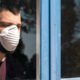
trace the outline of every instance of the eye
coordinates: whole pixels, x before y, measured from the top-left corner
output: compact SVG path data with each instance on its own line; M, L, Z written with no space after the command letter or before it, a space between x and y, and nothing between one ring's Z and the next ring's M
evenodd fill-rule
M21 28L21 24L17 24L17 27L20 28Z

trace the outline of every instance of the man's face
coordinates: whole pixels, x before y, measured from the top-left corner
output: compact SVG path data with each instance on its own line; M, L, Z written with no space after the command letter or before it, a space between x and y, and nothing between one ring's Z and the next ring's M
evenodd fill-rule
M11 12L7 10L2 10L4 11L0 12L0 32L5 28L8 26L13 25L17 25L17 26L20 32L21 26L21 20L20 13L16 14L14 14Z

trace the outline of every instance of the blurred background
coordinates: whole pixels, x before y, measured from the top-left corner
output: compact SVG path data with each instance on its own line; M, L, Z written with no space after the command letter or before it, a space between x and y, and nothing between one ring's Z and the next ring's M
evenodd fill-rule
M27 70L27 74L28 74L27 78L30 80L35 80L36 78L36 0L20 0L21 10L20 9L21 14L22 24L22 31L21 36L24 46L23 54L27 57L27 68L26 66Z
M22 4L21 11L22 25L22 39L24 43L25 46L24 53L26 56L27 54L29 61L32 57L36 52L36 0L32 1L34 0L21 0L21 6Z

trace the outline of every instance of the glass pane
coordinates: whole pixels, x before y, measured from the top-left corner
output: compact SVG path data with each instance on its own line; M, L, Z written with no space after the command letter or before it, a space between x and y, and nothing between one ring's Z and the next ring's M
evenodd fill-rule
M80 0L61 0L61 77L64 78L79 77L80 77Z
M28 62L28 69L27 67L28 73L28 78L26 79L35 80L39 79L39 57L40 49L39 45L40 41L39 42L40 38L40 33L39 29L40 31L39 24L40 26L39 21L39 0L24 0L23 3L23 7L21 8L22 22L22 39L25 47L23 53L27 56Z
M27 79L36 79L36 0L35 1L31 0L23 0L23 5L21 9L22 23L22 35L21 35L24 46L25 46L23 52L24 54L27 58L27 69L26 67L27 71L28 75L27 74Z

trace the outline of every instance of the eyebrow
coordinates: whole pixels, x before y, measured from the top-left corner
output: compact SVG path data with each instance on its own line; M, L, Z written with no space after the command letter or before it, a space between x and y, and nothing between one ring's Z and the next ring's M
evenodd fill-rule
M20 28L21 24L15 24L7 22L0 22L0 26L7 27L5 26L15 25L19 26Z

